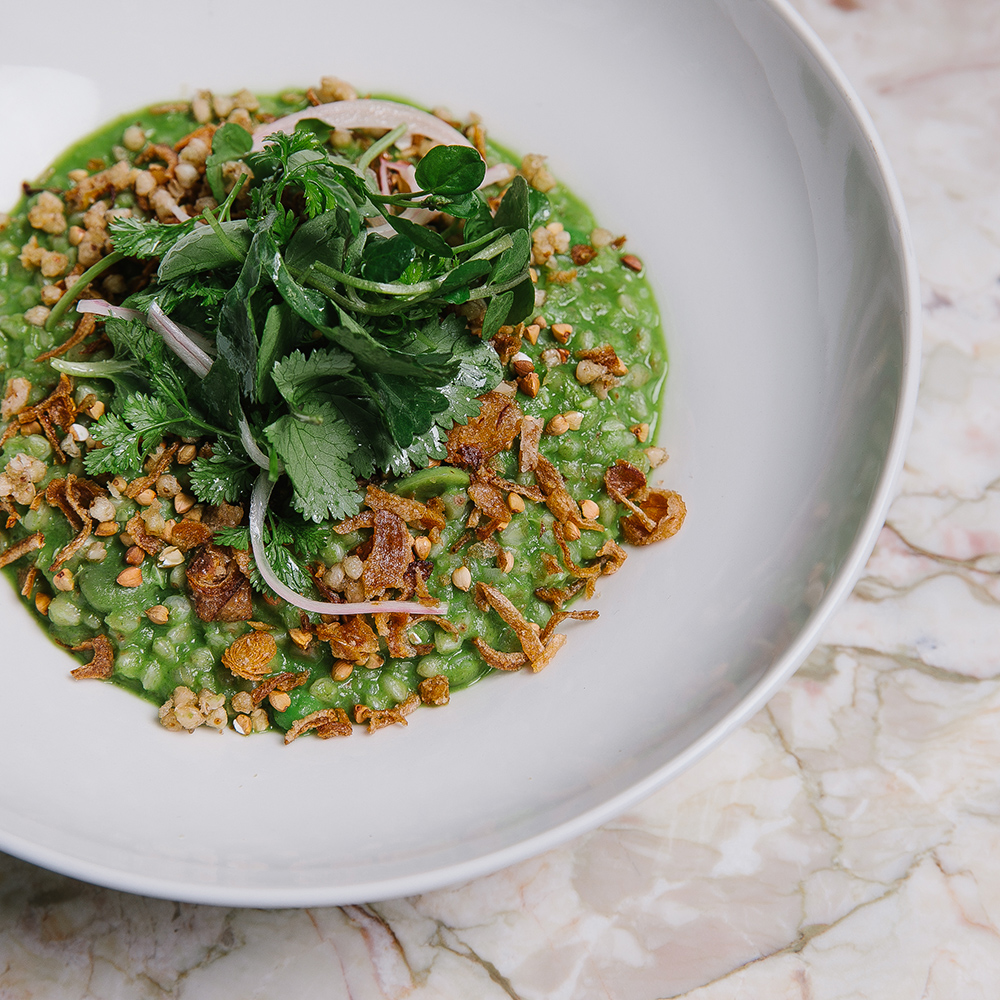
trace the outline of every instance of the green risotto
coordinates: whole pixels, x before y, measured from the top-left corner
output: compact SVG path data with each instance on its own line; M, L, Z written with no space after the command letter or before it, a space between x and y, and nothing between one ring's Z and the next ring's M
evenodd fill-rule
M277 729L287 742L308 731L324 738L406 722L416 707L445 705L453 692L491 673L547 667L568 639L562 622L598 616L573 604L626 561L626 547L670 537L685 518L679 495L647 486L648 473L667 456L653 443L666 360L657 308L639 260L549 173L542 156L515 158L489 141L482 126L388 100L361 99L342 81L325 77L318 88L271 97L201 93L191 102L153 107L113 122L67 151L0 222L0 357L5 377L0 464L0 564L51 637L81 660L73 677L106 679L150 699L166 729L231 728L243 735Z

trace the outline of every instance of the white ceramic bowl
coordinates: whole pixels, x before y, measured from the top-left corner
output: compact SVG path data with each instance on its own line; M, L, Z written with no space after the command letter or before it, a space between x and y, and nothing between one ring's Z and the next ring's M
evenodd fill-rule
M98 58L68 17L45 22L45 60L62 70L0 70L0 120L5 138L1 200L12 202L21 176L33 176L68 142L113 114L202 88L271 90L336 73L360 87L481 113L494 136L515 149L549 153L551 165L645 261L668 321L672 365L660 442L673 454L662 479L685 495L690 517L675 540L631 554L626 570L601 585L599 622L572 628L568 647L544 673L495 677L455 696L448 710L419 712L408 727L343 741L244 739L200 731L187 738L160 729L149 706L110 686L69 680L67 658L48 643L5 586L0 601L6 632L0 753L8 763L0 789L0 848L76 877L136 892L195 901L266 906L327 904L409 894L485 873L563 841L605 821L678 773L760 707L804 657L863 564L885 513L915 397L918 346L916 280L900 199L866 114L812 35L786 7L757 0L700 0L470 4L455 0L353 4L290 0L273 23L247 16L245 3L175 0L163 32L147 44L114 32L135 15L123 0L101 0L87 6L87 25L103 25ZM1 15L8 39L30 37L37 12L23 4Z

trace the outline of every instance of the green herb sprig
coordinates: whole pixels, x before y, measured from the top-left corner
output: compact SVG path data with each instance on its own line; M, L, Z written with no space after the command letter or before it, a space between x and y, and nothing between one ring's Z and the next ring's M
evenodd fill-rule
M399 136L390 133L354 162L334 153L307 124L290 135L275 134L261 152L251 152L249 134L229 124L216 131L205 175L221 207L203 219L173 226L131 218L110 223L116 252L137 257L160 257L156 281L123 304L144 310L155 300L166 313L211 341L215 354L208 376L199 380L140 322L111 319L105 324L115 348L114 370L93 371L116 382L116 402L93 431L104 447L87 453L89 472L134 475L165 434L209 435L217 441L212 458L199 458L191 467L191 489L206 503L244 499L257 467L239 444L241 421L288 481L287 502L306 522L351 516L361 508L360 480L381 474L403 476L444 455L447 430L477 412L476 398L502 379L501 362L487 341L500 326L526 320L535 304L529 272L530 218L538 213L522 177L510 183L494 216L479 189L486 167L476 150L462 146L435 146L416 165L417 192L381 193L368 163ZM245 218L231 218L240 186L224 195L222 163L242 158L251 174ZM454 307L479 299L486 303L481 340L472 335ZM446 215L443 231L402 214L408 209L428 209ZM304 570L281 557L275 565L292 588L302 583ZM286 516L280 540L291 530Z

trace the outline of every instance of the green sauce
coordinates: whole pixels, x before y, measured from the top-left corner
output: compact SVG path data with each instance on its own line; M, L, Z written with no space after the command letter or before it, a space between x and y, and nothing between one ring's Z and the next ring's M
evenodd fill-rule
M603 476L619 458L648 473L647 449L655 439L659 396L666 373L666 356L655 299L645 278L621 263L622 251L609 244L579 267L563 254L556 256L565 284L550 279L542 266L537 286L545 300L535 311L547 321L534 344L525 336L521 346L541 379L537 396L515 395L523 413L548 421L571 410L580 415L578 428L542 437L539 451L560 470L575 500L595 500L604 531L585 531L568 545L575 563L586 564L609 538L620 540L620 508L604 491ZM535 595L536 588L565 586L571 578L554 568L560 556L547 506L529 499L495 540L515 558L508 573L498 568L495 548L466 538L468 474L447 466L419 471L399 485L400 492L425 500L440 495L450 518L431 554L430 594L449 604L448 620L463 631L457 636L425 620L408 628L410 642L431 644L434 652L403 659L389 659L383 639L382 667L357 667L345 681L331 677L333 659L326 643L315 641L303 651L288 634L302 623L298 609L254 596L254 620L270 626L278 649L270 673L308 671L309 681L290 692L290 705L283 713L267 709L280 729L319 708L388 708L403 702L424 678L443 675L454 692L493 672L470 642L476 635L501 652L520 650L515 633L493 612L479 610L472 596L452 585L453 571L467 566L473 579L498 588L530 620L544 626L553 608ZM46 614L35 614L54 639L71 647L101 632L112 641L115 659L112 681L162 705L178 685L232 696L253 686L221 665L221 653L251 627L245 622L203 622L188 597L184 566L158 566L155 557L143 560L143 585L126 589L115 581L127 567L125 546L115 538L91 538L67 564L75 579L72 591L57 590L51 565L55 555L76 533L63 514L44 502L0 534L3 548L41 530L45 545L5 571L20 590L32 560L38 571L37 591L53 595ZM26 214L38 195L23 197L0 235L0 358L6 379L22 377L32 382L31 404L45 397L57 381L57 373L32 359L66 339L79 317L71 310L51 332L24 319L25 312L42 302L43 289L51 280L18 262L22 248L33 235L41 248L65 254L72 268L77 253L66 232L53 235L31 228ZM39 185L59 192L71 186L70 171L137 155L120 148L125 128L139 123L151 142L172 145L196 126L188 112L154 113L148 110L116 120L71 148L53 164ZM575 377L576 352L609 344L629 370L603 399ZM552 222L562 222L572 246L588 246L595 222L587 208L562 186L548 193ZM3 446L0 468L21 452L49 463L52 449L43 434L15 435ZM368 533L342 537L330 530L323 561L334 565ZM532 485L532 473L519 474L515 449L498 455L493 468L505 479ZM89 393L110 406L111 389L99 379L79 379L73 387L77 401ZM51 464L36 489L69 474L86 477L80 457L63 465ZM305 106L288 98L261 98L262 110L278 116ZM130 499L115 499L119 531L140 508ZM570 324L574 330L567 344L553 337L553 324ZM155 605L168 609L168 621L159 625L145 613ZM116 207L133 208L135 198L127 191L115 200ZM165 517L177 517L168 498L155 500ZM491 162L512 158L504 150L490 146ZM552 364L553 350L569 350L569 360ZM83 213L67 213L68 226L81 225ZM636 425L648 426L648 436L639 441Z

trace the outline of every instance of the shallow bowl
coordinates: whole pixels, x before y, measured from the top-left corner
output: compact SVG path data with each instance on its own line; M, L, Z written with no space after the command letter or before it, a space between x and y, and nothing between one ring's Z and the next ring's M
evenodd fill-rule
M0 123L4 140L0 201L13 202L20 179L36 175L61 148L105 119L144 104L191 94L198 88L277 90L334 72L360 87L481 113L494 138L515 149L548 153L551 167L644 259L667 320L671 362L660 442L673 456L658 473L687 500L689 519L676 539L632 554L625 569L600 587L600 622L572 628L565 652L543 673L490 678L455 697L447 710L419 712L407 727L342 741L249 739L200 731L185 739L160 728L150 707L112 686L70 681L68 660L36 628L5 585L0 597L6 640L0 752L9 763L0 790L0 848L45 866L116 888L192 901L268 906L328 904L409 894L476 876L544 850L607 820L680 772L758 709L799 664L866 559L885 513L914 402L918 344L915 275L899 196L868 118L828 56L788 7L759 0L509 3L500 8L451 0L369 5L289 1L272 24L249 16L245 3L176 1L167 27L140 45L127 27L135 13L123 0L100 0L87 8L87 24L103 26L99 43L82 38L72 18L46 20L44 68L0 68ZM2 14L7 38L34 38L36 12L23 4Z

